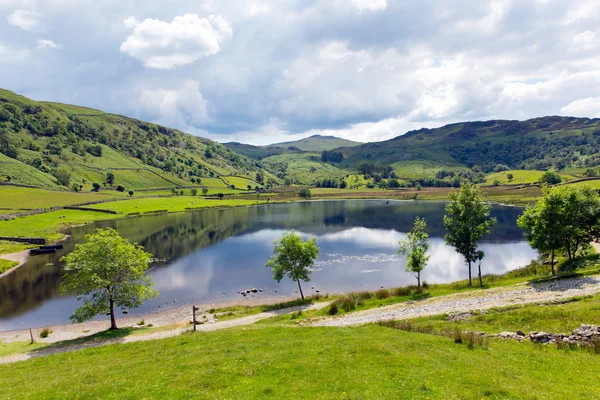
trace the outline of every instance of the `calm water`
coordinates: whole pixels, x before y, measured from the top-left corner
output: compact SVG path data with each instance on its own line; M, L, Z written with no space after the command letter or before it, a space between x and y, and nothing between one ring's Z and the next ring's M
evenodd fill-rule
M75 298L57 294L61 276L60 258L97 227L114 227L123 236L142 245L157 258L163 260L154 264L151 273L160 295L129 314L160 310L187 303L217 300L244 299L238 292L247 288L263 288L257 296L289 295L297 290L296 284L288 280L277 283L271 279L271 272L264 265L271 255L274 241L286 229L294 229L305 237L316 236L321 250L312 281L302 285L306 295L318 290L322 293L400 286L415 283L414 277L404 272L404 259L397 255L398 243L411 228L416 215L426 218L431 239L431 259L422 279L430 283L450 282L467 277L467 269L461 256L444 244L442 219L444 214L444 204L431 202L388 202L384 200L348 200L274 205L224 210L213 210L111 221L72 229L73 240L66 244L65 250L54 255L31 257L27 264L0 282L0 330L5 330L65 323L78 304ZM480 245L487 255L482 265L484 273L501 273L524 265L537 255L528 245L515 221L522 211L518 208L495 206L492 212L499 222Z

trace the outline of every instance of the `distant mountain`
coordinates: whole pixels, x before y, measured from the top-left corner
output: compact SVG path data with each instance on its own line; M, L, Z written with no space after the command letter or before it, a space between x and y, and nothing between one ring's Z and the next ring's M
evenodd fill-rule
M510 120L497 120L457 123L434 129L423 129L412 131L390 140L337 149L346 157L340 167L352 168L364 161L372 161L383 164L409 164L423 162L471 167L477 165L490 172L499 164L505 165L511 168L545 170L551 166L560 169L574 165L583 167L600 165L600 119L551 116L522 121Z
M128 189L147 189L194 184L203 179L219 185L219 180L206 179L226 175L245 175L253 178L259 170L268 178L277 179L263 170L259 163L235 152L218 143L173 129L122 116L82 107L48 102L37 102L0 88L0 180L9 180L13 183L44 187L66 187L72 190L82 185L84 190L89 190L94 182L114 187L121 185ZM107 181L108 172L114 173L114 180Z
M332 136L313 135L313 136L295 141L276 143L269 146L270 147L282 147L284 148L295 147L303 151L316 152L332 150L341 147L353 147L361 144L361 143Z

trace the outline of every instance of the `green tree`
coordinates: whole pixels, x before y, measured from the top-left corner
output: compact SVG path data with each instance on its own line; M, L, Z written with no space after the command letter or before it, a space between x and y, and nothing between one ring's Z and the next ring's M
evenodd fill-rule
M262 173L261 172L257 172L255 177L257 182L261 183L262 184L264 180L264 177Z
M301 237L293 231L283 233L282 237L274 242L275 246L273 255L270 260L266 263L266 267L271 268L273 273L273 279L279 282L286 276L297 282L302 299L304 299L300 281L308 282L312 271L312 267L319 254L319 249L315 238L308 239L307 241L303 241Z
M547 171L549 172L546 172L540 177L539 182L541 184L554 185L562 182L562 178L559 174L552 171Z
M551 189L546 186L543 190L543 197L532 207L528 207L518 219L517 224L525 230L525 236L532 248L534 248L542 252L551 252L551 258L552 274L555 275L554 261L555 255L555 251L563 247L563 242L565 234L566 226L563 222L565 206L565 199L562 194L560 188Z
M61 168L54 171L53 170L53 175L61 185L68 187L70 182L71 174L66 170Z
M446 206L446 214L443 221L446 231L445 239L447 244L453 246L457 252L463 256L468 267L469 281L469 285L472 285L472 275L471 271L472 263L477 260L477 254L478 248L477 243L482 237L490 232L491 227L498 221L490 216L491 209L491 205L483 202L480 190L471 183L467 183L461 188L459 192L454 191L450 193L450 201Z
M425 230L426 228L426 221L418 216L415 220L412 232L409 232L407 239L399 242L400 246L398 253L407 257L406 271L412 273L417 279L419 292L421 287L421 274L431 256L427 254L429 247L429 236Z
M129 190L128 193L131 198L133 196L135 192L133 190Z
M113 185L115 178L115 177L114 173L109 171L106 175L106 181L109 185Z
M508 181L510 182L514 179L514 175L512 173L508 173L507 176Z
M92 184L93 190L94 191L98 192L101 187L101 185L99 183L95 182Z
M196 196L197 194L197 190L196 188L192 188L191 190L191 194L192 196Z
M299 197L300 197L304 199L309 199L312 197L312 193L311 193L310 189L304 188L299 191Z
M202 194L205 195L208 193L208 188L204 187L202 189Z
M61 290L63 294L74 293L80 301L83 300L83 305L76 310L70 318L73 322L80 322L88 320L99 314L110 313L111 323L110 329L117 329L114 310L115 306L133 308L138 307L146 300L154 297L158 294L152 287L153 283L151 277L146 275L152 255L144 251L143 247L121 238L116 230L110 229L98 229L95 233L86 235L86 242L82 244L77 244L74 251L62 258L65 263L63 280L61 284Z

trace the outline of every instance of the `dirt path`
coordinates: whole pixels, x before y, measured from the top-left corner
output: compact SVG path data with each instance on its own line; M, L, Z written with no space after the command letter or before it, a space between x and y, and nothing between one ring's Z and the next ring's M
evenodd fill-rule
M559 280L535 284L524 284L481 291L476 290L471 292L442 296L426 300L397 304L348 314L337 317L328 317L313 323L312 326L330 326L334 327L360 325L385 320L400 320L456 312L462 312L529 303L546 302L579 296L592 295L600 292L600 275L587 277Z
M121 344L162 339L177 336L183 333L191 331L191 326L164 331L159 331L146 334L139 334L126 336L122 338L103 340L71 345L68 344L60 346L43 348L29 352L0 358L0 364L6 364L56 354L119 343ZM307 306L298 306L265 312L240 318L197 325L197 331L212 331L248 325L252 324L261 320L299 311L317 310L328 306L330 302L321 302ZM181 324L187 324L185 319Z

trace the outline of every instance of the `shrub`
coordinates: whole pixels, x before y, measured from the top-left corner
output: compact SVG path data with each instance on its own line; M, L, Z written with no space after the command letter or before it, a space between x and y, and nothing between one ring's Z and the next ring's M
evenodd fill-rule
M197 190L196 188L192 188L191 190L191 194L192 196L196 196L197 194Z
M375 292L375 297L380 300L382 300L390 297L391 295L390 291L386 289L380 289Z
M409 296L412 294L412 291L410 287L398 287L400 288L396 288L392 289L392 295L400 297Z
M306 199L310 199L312 196L312 194L310 190L306 188L299 190L299 197Z
M43 328L40 332L39 337L42 338L46 338L53 332L48 328Z
M331 315L336 315L338 313L338 309L336 304L335 302L331 304L328 310L328 314Z
M93 190L94 191L100 191L98 190L102 187L101 186L99 183L95 182L92 184Z
M302 311L297 311L299 312L295 312L291 314L290 319L292 320L296 319L302 315Z
M139 326L145 325L145 321L143 319L141 320L136 324Z
M122 185L118 185L116 189L116 190L120 192L124 192L125 191L125 187Z

